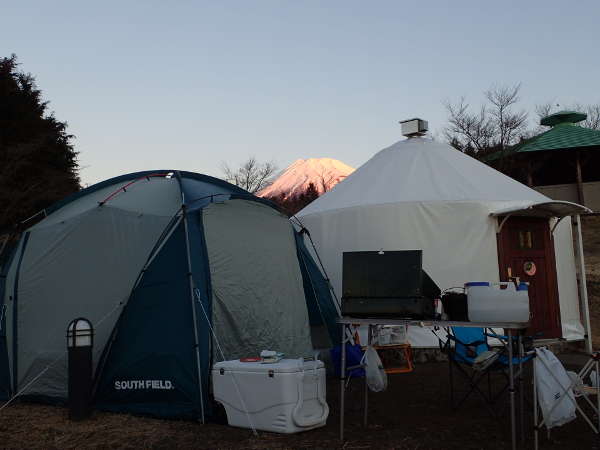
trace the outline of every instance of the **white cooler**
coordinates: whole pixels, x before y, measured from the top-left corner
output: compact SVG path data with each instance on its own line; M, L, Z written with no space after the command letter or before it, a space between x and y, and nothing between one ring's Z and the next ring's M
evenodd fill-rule
M213 365L212 374L213 391L215 399L224 405L227 415L229 425L238 427L251 428L281 433L293 433L320 427L325 425L329 410L326 400L326 390L325 369L322 361L304 361L300 359L284 359L277 363L265 364L258 362L241 362L237 360L219 362Z

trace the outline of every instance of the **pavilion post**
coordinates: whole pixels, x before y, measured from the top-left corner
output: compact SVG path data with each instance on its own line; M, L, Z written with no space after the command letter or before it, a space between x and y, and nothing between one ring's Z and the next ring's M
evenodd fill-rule
M576 153L576 181L577 185L578 203L585 206L584 198L583 185L581 165L580 154L578 150Z

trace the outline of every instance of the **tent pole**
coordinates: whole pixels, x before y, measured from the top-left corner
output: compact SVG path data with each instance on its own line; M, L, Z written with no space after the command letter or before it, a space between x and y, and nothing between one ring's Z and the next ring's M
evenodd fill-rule
M592 347L592 339L589 310L587 286L587 282L583 250L582 231L581 219L580 215L575 215L575 224L577 228L576 236L580 277L580 284L579 288L580 292L580 304L582 309L585 331L585 335L586 351L591 354L593 350Z
M201 411L201 422L205 424L205 418L203 394L202 373L199 349L197 318L196 306L192 268L189 235L188 217L187 206L181 175L178 170L175 175L180 187L181 197L181 207L184 229L186 249L187 264L188 274L187 272L192 310L192 316L194 331L194 342L195 348L198 383ZM197 301L202 301L199 297Z
M199 348L198 333L196 307L194 296L194 284L192 272L191 258L189 237L188 230L188 226L187 209L185 203L182 206L184 229L186 245L186 249L188 273L187 275L188 279L190 293L190 297L192 309L192 317L194 329L194 340L198 378L198 382L201 407L201 420L204 425L205 419L203 395L202 376Z

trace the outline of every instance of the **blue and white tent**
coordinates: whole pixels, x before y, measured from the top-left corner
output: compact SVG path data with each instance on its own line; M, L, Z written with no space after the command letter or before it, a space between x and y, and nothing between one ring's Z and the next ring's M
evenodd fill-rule
M0 391L5 400L18 394L62 401L67 398L66 328L71 320L85 316L94 326L95 403L99 408L168 417L189 417L205 419L211 416L209 385L210 368L213 362L258 354L263 349L276 349L293 358L312 354L311 332L335 338L337 309L326 282L304 244L303 236L272 204L222 180L194 173L165 170L135 173L114 178L82 190L44 212L48 216L25 232L1 274Z

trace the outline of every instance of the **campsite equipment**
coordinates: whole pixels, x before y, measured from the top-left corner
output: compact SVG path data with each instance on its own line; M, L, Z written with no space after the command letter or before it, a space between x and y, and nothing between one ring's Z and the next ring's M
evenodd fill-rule
M284 359L274 364L248 363L241 363L237 360L215 363L212 370L212 381L215 400L223 404L226 411L229 425L281 433L294 433L324 426L330 410L326 402L325 368L321 360L305 361L301 359Z
M439 296L440 290L421 267L422 254L421 250L409 251L381 251L343 252L343 282L342 313L349 316L364 317L389 316L408 318L432 318L434 314L434 299Z
M352 369L347 369L347 374L345 375L349 378L356 377L365 377L365 372L362 366L362 361L364 353L360 344L353 344L349 342L345 342L346 360L346 367L348 368L352 367ZM340 377L341 373L340 371L341 363L341 346L339 345L333 347L330 351L331 358L334 369L335 376Z
M571 229L570 215L584 214L589 209L569 202L555 201L524 185L444 143L426 138L415 137L397 142L377 153L330 191L313 201L296 215L309 230L338 297L343 295L343 253L366 249L423 250L423 267L439 286L460 286L471 280L506 281L507 267L512 267L514 275L530 282L531 311L542 311L534 315L528 334L543 332L545 338L562 337L570 341L592 335L583 328L581 317L585 317L586 296L582 294L581 315L575 265L582 267L583 261L573 249L573 236L579 240L579 232ZM436 347L437 340L429 328L409 327L409 337L413 347ZM519 272L526 261L534 261L538 269L531 280ZM530 232L532 247L527 246Z
M496 416L492 406L509 387L512 379L516 378L520 380L522 365L532 359L531 355L513 356L514 341L509 341L508 337L489 332L484 328L450 327L447 331L447 339L444 343L440 337L440 349L448 355L450 390L450 402L453 409L458 409L472 393L477 393L485 402L491 414ZM463 376L469 389L456 401L455 400L454 368ZM503 388L494 393L492 392L490 376L492 371L501 372L505 377L507 382ZM488 337L497 338L503 347L497 348L491 348L488 343ZM481 388L481 384L487 377L487 393ZM512 357L512 365L518 365L520 370L512 374L511 359ZM518 348L522 340L520 336Z
M488 282L469 282L465 284L467 296L468 310L469 320L475 322L529 322L529 301L527 285L522 282L518 290L513 282L492 283Z
M5 309L0 343L0 391L61 401L67 399L67 371L63 329L72 318L83 315L94 325L94 406L112 411L206 420L211 416L210 375L213 361L256 355L264 348L275 348L295 358L313 353L312 337L337 339L339 327L334 323L338 313L326 281L305 244L304 237L274 205L222 180L194 173L164 170L134 173L104 181L76 193L44 211L45 218L27 230L20 241L1 285L0 298Z
M572 388L572 384L578 381L572 381L562 364L550 350L543 348L536 348L536 357L534 362L536 374L536 388L538 401L544 419L544 423L548 429L566 424L576 418L576 404Z
M512 449L516 449L516 416L515 385L521 385L521 375L523 371L523 363L526 357L513 357L513 343L515 339L512 334L514 329L521 330L525 329L528 324L518 323L494 323L476 324L469 322L458 322L408 320L384 318L364 318L342 317L337 320L345 328L341 335L342 348L341 365L341 372L345 374L347 370L345 354L346 342L354 342L354 335L349 331L351 327L362 326L368 326L369 345L371 344L372 328L378 325L402 325L412 327L420 327L429 326L446 328L451 324L455 326L459 324L461 328L480 328L484 325L487 329L500 328L505 328L507 335L503 336L491 335L497 339L501 338L505 342L504 349L507 354L502 360L503 355L498 357L498 362L506 366L504 372L507 379L507 388L502 391L508 391L510 402L510 414ZM340 441L344 441L345 402L346 380L343 376L340 380ZM368 425L368 386L365 382L363 427ZM519 351L518 356L523 355L521 342L523 338L519 334L517 338ZM523 424L523 409L521 401L520 416L522 425ZM522 399L523 389L518 389ZM524 430L523 425L520 429Z
M464 292L448 291L448 292L443 293L441 299L444 313L447 315L448 320L455 321L468 321L467 296Z
M380 358L377 352L372 345L368 345L364 354L362 363L365 365L366 381L367 385L372 392L381 392L387 389L388 382L386 373Z
M260 354L262 364L270 364L278 362L283 359L284 355L282 352L280 352L269 350L262 350Z
M385 346L405 344L407 340L407 327L400 325L384 325L376 327L376 329L373 344L380 346Z
M553 353L545 347L535 348L535 362L533 368L534 386L533 397L534 419L534 448L538 450L539 440L538 432L545 425L549 436L551 427L559 426L574 420L577 416L576 411L584 419L599 439L600 437L600 389L594 385L594 375L600 369L600 353L594 351L578 373L567 372ZM587 386L583 382L589 375L592 386ZM583 409L578 402L586 402L589 408ZM596 396L595 403L590 400L590 396ZM540 409L542 413L541 421L538 416Z
M92 372L93 361L92 357L93 339L93 327L87 319L79 318L72 321L69 325L67 329L68 367L68 396L69 418L75 421L83 420L87 418L91 415L91 407L90 403L91 399L93 375Z

